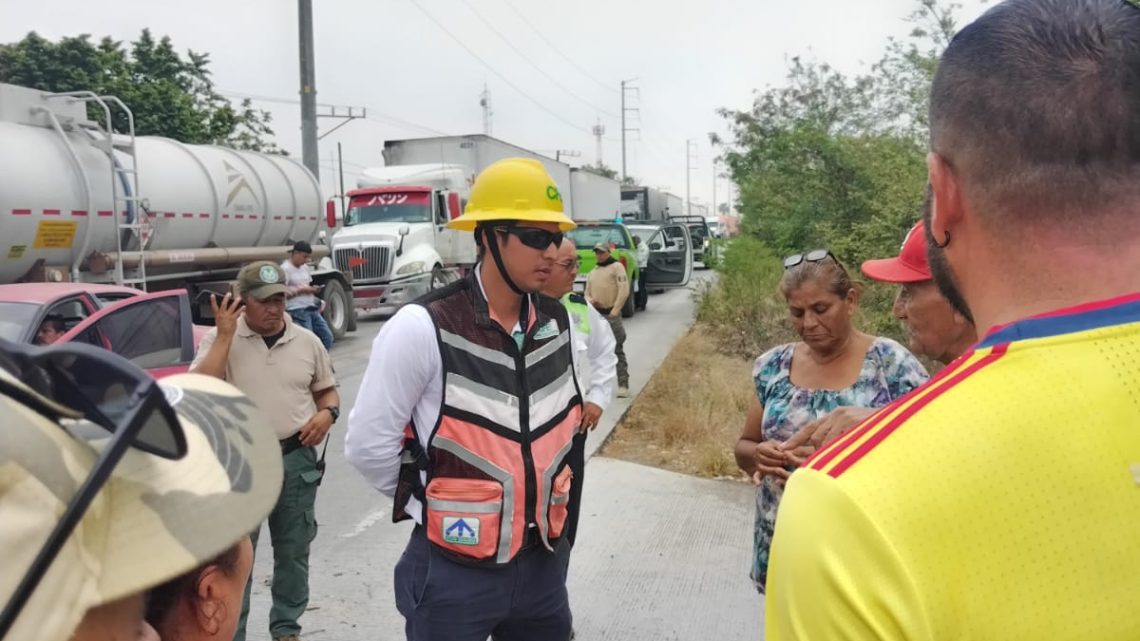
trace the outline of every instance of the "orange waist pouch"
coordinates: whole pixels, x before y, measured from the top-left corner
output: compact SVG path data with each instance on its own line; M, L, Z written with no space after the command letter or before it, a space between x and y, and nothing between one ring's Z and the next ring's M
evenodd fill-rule
M503 488L498 482L489 480L454 478L436 478L431 480L426 489L427 535L429 540L442 548L473 559L486 559L494 556L498 547L503 506Z

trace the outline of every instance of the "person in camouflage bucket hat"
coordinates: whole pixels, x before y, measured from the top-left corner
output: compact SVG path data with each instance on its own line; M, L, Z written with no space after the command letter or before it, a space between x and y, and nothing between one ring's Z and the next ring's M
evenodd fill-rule
M255 528L271 510L280 490L283 469L276 437L249 400L228 383L206 376L187 374L164 378L158 385L173 414L154 411L145 419L144 431L165 416L176 417L184 441L180 457L147 453L140 442L133 441L64 541L21 609L13 605L14 595L61 518L112 441L112 433L47 392L13 355L73 354L75 347L32 348L0 340L0 473L0 546L4 551L4 570L0 575L0 638L4 641L82 641L94 633L118 639L112 627L131 638L158 638L142 620L144 592L217 556ZM82 365L95 368L97 376L112 376L134 366L124 359L89 346Z

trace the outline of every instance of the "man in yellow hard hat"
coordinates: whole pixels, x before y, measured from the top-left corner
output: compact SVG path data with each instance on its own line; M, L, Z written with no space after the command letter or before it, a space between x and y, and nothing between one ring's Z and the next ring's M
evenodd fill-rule
M393 520L413 519L416 524L407 547L395 569L396 604L405 619L409 641L485 641L490 635L501 641L564 640L571 636L571 617L565 582L568 518L577 507L570 491L576 481L568 460L573 440L581 422L583 402L575 375L571 323L567 310L556 300L538 294L551 276L563 233L576 226L565 213L559 188L538 161L508 158L488 166L475 181L464 215L451 222L451 227L474 232L481 259L468 276L401 309L384 327L375 341L356 405L350 413L345 456L375 488L394 498Z

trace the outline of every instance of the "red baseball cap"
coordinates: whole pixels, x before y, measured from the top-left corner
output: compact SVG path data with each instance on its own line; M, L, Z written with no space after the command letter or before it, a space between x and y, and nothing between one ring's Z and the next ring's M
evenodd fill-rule
M869 260L864 262L861 267L862 272L869 278L878 281L894 283L911 283L932 280L932 275L928 264L926 242L923 222L919 221L911 229L904 240L899 255L893 258Z

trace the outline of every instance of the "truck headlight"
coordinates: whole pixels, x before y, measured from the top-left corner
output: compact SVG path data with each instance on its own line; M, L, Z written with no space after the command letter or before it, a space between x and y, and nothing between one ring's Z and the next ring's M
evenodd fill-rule
M423 272L426 264L424 261L416 261L407 264L397 269L396 274L399 275L408 275Z

